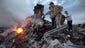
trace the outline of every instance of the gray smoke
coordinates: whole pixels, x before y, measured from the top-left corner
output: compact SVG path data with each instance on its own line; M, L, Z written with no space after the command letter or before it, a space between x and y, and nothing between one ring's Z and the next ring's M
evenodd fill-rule
M31 16L33 14L33 7L34 7L34 3L33 2L34 2L34 0L0 0L0 26L9 26L15 24L15 22L19 22L25 19L27 16ZM70 14L72 15L73 18L73 23L77 24L76 23L85 23L84 19L85 20L85 0L78 0L78 2L76 2L76 4L71 7L70 7L65 10L68 10ZM45 4L45 12L47 12L48 4ZM64 3L65 6L64 7L66 7L68 5L68 6L71 6L67 4L67 2ZM45 1L45 0L44 1L42 0L42 2L44 2L45 3L47 1L48 1L48 0ZM73 2L73 0L70 2L70 4L73 4L71 2ZM49 0L49 2L48 3L53 0ZM38 1L38 0L35 0L35 1ZM66 2L67 0L65 0ZM48 17L47 18L49 20ZM65 4L66 4L66 5Z

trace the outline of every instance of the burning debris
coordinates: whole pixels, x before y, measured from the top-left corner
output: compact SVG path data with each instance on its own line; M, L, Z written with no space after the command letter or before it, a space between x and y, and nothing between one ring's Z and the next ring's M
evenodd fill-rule
M1 33L0 34L0 48L85 48L85 40L84 42L85 38L85 32L84 34L85 30L84 28L78 29L78 28L77 26L73 26L73 31L67 31L68 28L66 24L63 24L64 21L62 21L66 19L65 18L65 17L63 17L64 19L60 22L62 23L62 25L54 29L52 29L52 27L51 22L50 22L46 20L45 21L43 17L42 19L43 15L43 12L44 6L40 4L37 4L37 6L35 6L34 11L34 15L30 16L32 17L27 17L26 19L26 23L24 25L22 24L21 23L16 25L11 28L8 29ZM62 13L58 14L61 15L61 14Z
M39 32L41 31L39 31L37 35L37 32L34 32L31 27L29 28L22 27L24 28L20 27L18 27L14 28L14 27L10 29L9 29L4 32L0 34L0 45L1 43L0 47L7 48L66 48L70 47L73 48L77 48L81 47L84 48L85 42L84 41L85 37L83 36L85 36L82 32L80 35L80 32L78 32L77 28L75 28L76 30L77 31L69 32L65 29L67 29L67 27L68 26L64 25L60 27L55 29L49 30L49 27L47 32L47 30L44 30L47 29L47 26L51 26L49 25L50 24L46 25L45 24L44 29L42 28L43 29L39 29L44 31ZM83 29L82 31L84 32ZM38 37L41 36L40 38ZM45 33L42 33L43 32Z
M18 34L20 34L24 32L23 28L18 28L14 31Z

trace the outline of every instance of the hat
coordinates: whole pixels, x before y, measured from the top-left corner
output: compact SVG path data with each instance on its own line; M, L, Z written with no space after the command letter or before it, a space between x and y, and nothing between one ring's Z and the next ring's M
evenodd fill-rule
M55 4L53 2L49 2L51 3L48 5Z
M67 13L69 12L65 11L66 14L69 14Z

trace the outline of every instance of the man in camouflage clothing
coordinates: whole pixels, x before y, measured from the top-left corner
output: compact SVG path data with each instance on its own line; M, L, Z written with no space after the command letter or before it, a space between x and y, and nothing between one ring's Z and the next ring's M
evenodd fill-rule
M58 5L54 5L54 3L52 2L48 5L50 5L49 8L49 10L44 16L48 14L50 15L52 22L52 27L54 28L59 27L61 24L61 19L62 13L61 12L63 8L63 7ZM57 26L56 25L57 23ZM56 26L56 27L55 27L55 26Z
M58 5L54 5L53 1L52 3L51 1L50 6L51 7L53 8L53 13L56 17L55 16L56 20L57 27L61 26L60 25L61 19L62 14L61 16L62 13L61 12L63 8L63 7Z

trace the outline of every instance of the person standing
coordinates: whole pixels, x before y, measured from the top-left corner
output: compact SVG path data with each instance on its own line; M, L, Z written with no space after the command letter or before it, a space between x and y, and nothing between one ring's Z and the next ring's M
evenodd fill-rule
M49 11L45 14L43 15L45 18L46 15L50 15L50 16L52 23L52 29L56 28L56 23L55 16L53 12L53 8L51 7L49 7Z
M61 12L63 8L62 6L56 5L52 2L51 1L49 5L50 11L46 14L50 14L52 22L52 27L55 28L57 27L57 29L61 24L60 25L61 19ZM55 27L55 26L56 26L56 27Z
M59 5L55 5L52 1L49 5L50 5L50 7L54 8L52 9L53 11L54 16L55 16L56 23L57 27L56 25L57 28L60 27L61 23L60 24L61 20L61 15L62 13L61 12L63 8L63 7Z
M71 31L72 31L72 19L71 14L70 16L66 10L65 12L67 20L68 30Z

